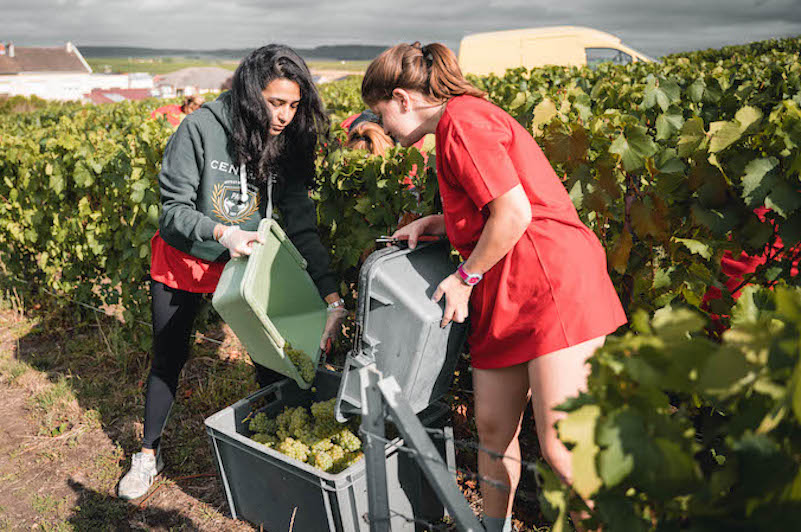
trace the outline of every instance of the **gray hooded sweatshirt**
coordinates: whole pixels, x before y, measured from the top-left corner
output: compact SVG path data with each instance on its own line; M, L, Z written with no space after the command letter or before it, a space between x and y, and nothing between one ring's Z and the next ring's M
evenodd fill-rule
M237 225L244 230L255 231L267 210L267 186L244 182L230 147L231 120L230 115L230 93L225 92L214 102L204 104L200 109L185 117L167 144L159 177L162 209L159 221L161 237L172 247L207 261L225 261L230 258L227 249L213 239L213 230L216 224ZM336 276L331 270L328 252L321 243L317 228L316 210L305 184L314 170L314 161L297 159L283 162L276 166L277 185L273 187L272 199L280 214L282 228L309 264L307 270L322 296L338 291Z

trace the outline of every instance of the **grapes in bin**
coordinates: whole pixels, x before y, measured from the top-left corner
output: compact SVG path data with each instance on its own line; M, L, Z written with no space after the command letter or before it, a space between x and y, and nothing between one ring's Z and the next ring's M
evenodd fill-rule
M344 424L337 422L334 413L336 398L326 401L313 403L309 409L302 407L286 407L273 419L269 418L262 411L251 418L248 427L253 434L252 439L289 457L309 464L325 472L337 473L346 469L363 457L362 443L357 434L360 421L357 417Z

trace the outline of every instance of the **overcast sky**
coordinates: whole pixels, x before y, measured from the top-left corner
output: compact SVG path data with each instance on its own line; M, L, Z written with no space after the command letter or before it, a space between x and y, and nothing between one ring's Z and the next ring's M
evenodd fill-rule
M424 43L438 41L455 48L464 34L550 25L583 25L610 32L622 38L625 43L649 55L657 56L676 51L699 49L777 37L801 35L801 0L530 0L282 0L0 0L0 41L28 45L57 45L69 40L81 45L133 46L194 49L253 48L269 42L280 42L301 48L330 44L364 44L387 45L418 40Z

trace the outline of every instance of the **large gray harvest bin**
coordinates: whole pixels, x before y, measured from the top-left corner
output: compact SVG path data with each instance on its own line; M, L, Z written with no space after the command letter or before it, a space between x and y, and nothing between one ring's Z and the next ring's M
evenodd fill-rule
M419 413L447 393L453 378L453 373L466 337L467 323L451 323L444 329L440 327L444 311L444 300L436 304L430 299L440 282L455 271L455 267L450 258L450 247L446 240L436 243L419 245L414 251L404 247L388 247L372 253L361 267L358 291L359 297L356 320L356 331L353 350L347 358L336 406L338 419L344 420L343 414L361 413L361 395L358 369L374 362L384 377L394 377L414 412Z
M205 423L229 505L233 517L254 523L266 532L281 532L290 530L308 532L369 532L369 525L364 518L368 512L366 469L364 458L340 473L330 474L281 454L252 440L245 418L253 411L263 411L270 417L276 416L286 406L310 406L312 402L324 401L334 397L339 386L340 374L320 369L311 390L300 390L293 381L287 380L269 386L206 419ZM437 522L444 514L444 509L411 455L398 449L404 444L400 438L396 438L386 445L388 491L391 510L406 517L393 516L391 526L394 532L415 530L415 525L405 518ZM419 416L423 424L433 428L445 428L450 410L442 402L433 405ZM436 441L441 454L446 456L446 445L440 437ZM452 467L453 443L449 440L447 454Z

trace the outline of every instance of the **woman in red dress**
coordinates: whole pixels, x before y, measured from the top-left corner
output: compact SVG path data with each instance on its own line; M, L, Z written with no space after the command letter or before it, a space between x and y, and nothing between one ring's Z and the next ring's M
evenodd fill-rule
M605 252L594 234L581 222L567 192L531 135L507 113L484 99L484 94L464 80L453 52L443 45L400 44L382 53L367 69L362 88L363 99L381 118L385 130L407 147L429 132L436 135L437 171L444 214L423 217L399 230L395 236L407 235L412 248L421 234L446 234L465 260L455 272L440 283L433 299L445 298L444 327L450 320L462 322L470 315L471 329L469 340L474 387L476 420L481 446L509 457L499 461L484 453L479 454L479 475L510 486L510 490L499 489L492 483L481 483L486 530L509 530L512 504L520 473L518 434L525 405L531 396L542 456L567 483L572 479L571 455L559 440L554 425L564 414L552 408L586 388L587 360L612 332L627 321L607 271Z

